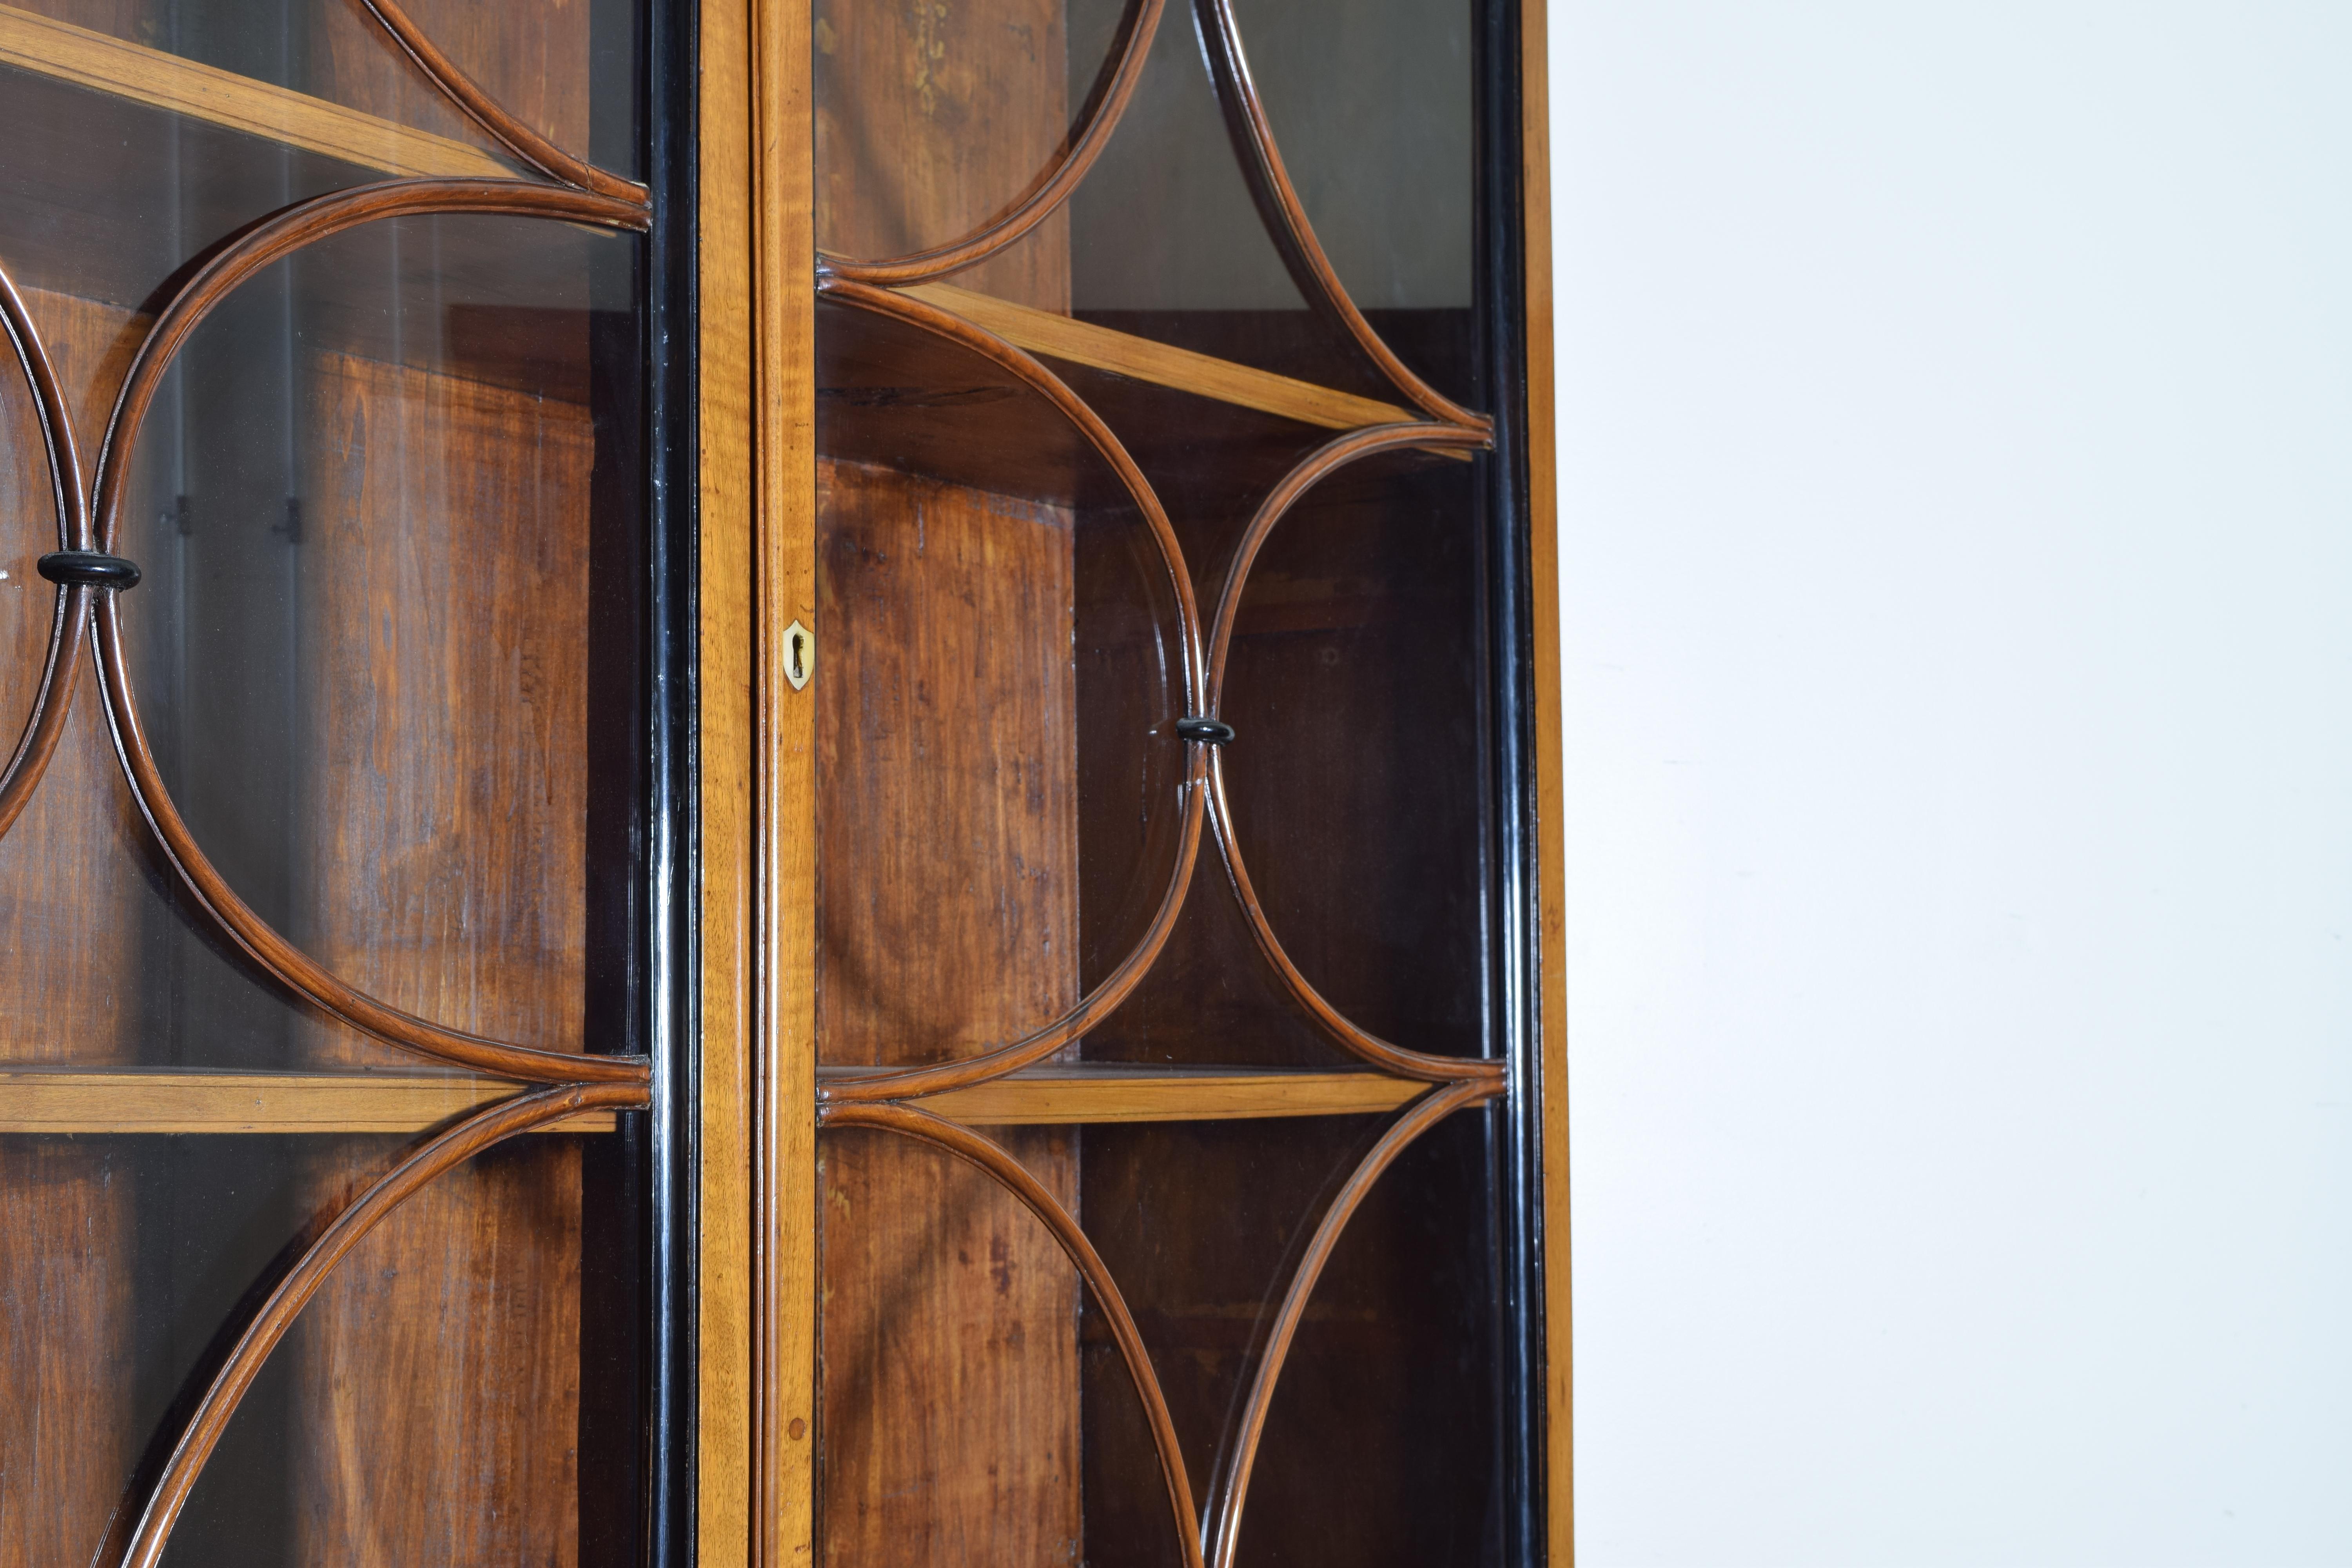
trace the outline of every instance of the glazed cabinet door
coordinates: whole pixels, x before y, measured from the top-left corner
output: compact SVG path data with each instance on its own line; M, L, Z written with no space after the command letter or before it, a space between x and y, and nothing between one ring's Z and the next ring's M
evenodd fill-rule
M0 25L0 1563L576 1564L643 1561L649 1522L651 1098L663 1028L648 982L661 947L656 534L648 444L646 17L631 0L11 0Z
M1526 1097L1533 1090L1524 729L1527 563L1518 300L1496 283L1496 257L1516 244L1515 7L1459 0L988 0L951 6L819 0L805 10L814 451L802 586L770 599L781 754L805 745L811 805L782 822L809 907L805 1013L786 995L780 1047L804 1041L816 1122L804 1202L776 1223L814 1229L806 1279L778 1275L810 1337L807 1437L780 1377L778 1464L804 1478L815 1560L840 1568L968 1563L1431 1565L1539 1559L1542 1370Z

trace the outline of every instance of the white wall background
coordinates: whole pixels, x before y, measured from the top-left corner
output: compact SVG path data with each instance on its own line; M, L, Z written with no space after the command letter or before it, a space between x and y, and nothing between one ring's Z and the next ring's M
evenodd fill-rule
M1581 1568L1888 1565L2315 1565L2352 1562L2352 4L2054 0L1553 0L1580 1522Z

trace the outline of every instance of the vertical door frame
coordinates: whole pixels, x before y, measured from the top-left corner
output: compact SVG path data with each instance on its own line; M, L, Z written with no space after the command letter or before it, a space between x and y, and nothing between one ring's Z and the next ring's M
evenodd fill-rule
M1519 0L1519 150L1525 389L1526 512L1528 539L1534 847L1537 861L1534 931L1540 1158L1545 1428L1543 1470L1548 1560L1558 1568L1573 1568L1574 1539L1567 1028L1565 967L1565 865L1555 425L1547 0Z
M814 696L783 679L783 628L798 621L824 647L815 604L812 0L699 0L698 353L700 1122L696 1557L714 1568L783 1568L814 1561L815 1255ZM1527 587L1532 853L1535 1081L1528 1085L1538 1129L1545 1556L1561 1568L1574 1563L1562 776L1555 472L1546 0L1518 0L1517 147Z
M700 415L702 1124L698 1560L715 1568L785 1568L813 1560L815 1264L814 689L796 689L784 675L786 627L818 628L814 590L814 263L810 0L700 0Z

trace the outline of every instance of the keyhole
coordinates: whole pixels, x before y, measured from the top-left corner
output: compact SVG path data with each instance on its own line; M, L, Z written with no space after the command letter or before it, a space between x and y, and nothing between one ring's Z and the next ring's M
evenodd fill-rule
M810 678L810 657L813 652L813 638L805 627L796 620L785 631L785 672L788 682L795 691L803 689Z

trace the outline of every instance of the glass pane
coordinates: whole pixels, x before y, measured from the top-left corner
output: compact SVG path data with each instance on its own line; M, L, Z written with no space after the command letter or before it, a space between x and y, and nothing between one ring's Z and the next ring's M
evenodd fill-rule
M1081 321L1358 395L1394 401L1393 391L1335 324L1312 307L1271 237L1241 164L1192 21L1176 6L1156 38L1145 73L1108 150L1070 201L1068 238L1072 313ZM1099 36L1118 25L1115 0L1072 0L1072 40Z
M1100 79L1111 69L1129 0L1112 0L1105 25L1080 35L1067 27L1061 0L1003 0L981 7L922 3L889 6L821 0L814 19L818 242L824 251L856 259L885 259L950 245L972 235L1012 209L1059 164ZM957 277L957 284L1040 309L1066 312L1071 296L1066 218L1059 212L1045 218L1036 246Z
M36 72L68 63L123 80L130 93L165 94L171 83L204 79L173 68L175 62L227 74L236 113L270 134L368 142L368 119L417 132L446 143L441 155L480 168L405 168L404 173L488 173L511 156L422 71L383 21L351 0L37 0L20 20L0 22ZM401 8L432 45L502 110L564 151L624 174L635 174L636 14L625 0L593 0L585 5L476 6L440 0L405 0ZM432 160L430 142L386 138L387 154Z
M1469 359L1476 186L1471 0L1234 0L1231 5L1255 83L1285 166L1318 241L1351 299L1406 363L1453 397L1473 396Z
M157 295L189 260L245 226L293 202L384 177L376 168L336 155L164 108L134 94L102 90L63 77L13 65L0 68L0 261L28 296L47 291L75 303L59 310L30 298L45 337L71 329L49 322L81 307L155 308ZM98 425L85 433L85 448L94 448Z
M122 505L109 548L142 572L110 597L137 723L118 729L87 660L55 753L0 858L0 1562L114 1561L199 1400L267 1295L339 1214L397 1162L519 1088L394 1048L331 1016L181 877L117 759L145 745L197 847L245 904L341 982L446 1027L563 1052L645 1050L647 506L638 238L564 222L422 215L311 239L236 285L179 346L136 435L118 433ZM635 1117L603 1114L501 1144L426 1185L340 1264L261 1371L202 1475L165 1553L171 1563L612 1563L643 1561L646 1141ZM388 179L518 175L359 5L336 0L56 1L0 15L0 255L56 364L87 469L94 469L124 377L178 291L240 237L307 199ZM417 0L425 33L523 121L572 152L635 168L637 7L623 3L478 7ZM15 365L0 383L0 725L13 746L47 619L36 559L57 545L38 443Z
M1255 1455L1237 1562L1493 1562L1501 1551L1494 1173L1484 1112L1465 1108L1402 1152L1339 1233L1253 1447L1244 1438L1248 1394L1309 1240L1367 1154L1437 1089L1383 1069L1380 1045L1468 1058L1493 1049L1488 863L1494 784L1483 468L1459 453L1404 450L1347 464L1305 490L1274 525L1239 595L1217 710L1185 679L1186 637L1209 635L1255 513L1330 440L1413 416L1306 265L1269 231L1186 5L1164 20L1125 120L1064 214L986 264L910 293L1044 362L1131 456L1152 497L1134 503L1061 410L989 354L834 298L819 305L818 1058L839 1092L855 1068L965 1059L1116 984L1124 999L1046 1059L907 1102L994 1136L1092 1240L1134 1316L1194 1507L1214 1521L1244 1451ZM1136 1393L1115 1311L1087 1295L1051 1234L1003 1185L937 1149L844 1122L836 1110L822 1154L820 1557L835 1564L992 1560L1139 1564L1183 1561L1148 1400ZM1242 19L1272 33L1258 80L1342 279L1408 361L1465 398L1473 392L1471 14L1465 5ZM982 14L820 15L820 140L835 214L872 188L895 200L925 180L992 212L1129 16L1123 0L1072 0L1029 33ZM1205 825L1181 905L1162 910L1213 746L1222 763L1231 859ZM1194 602L1187 626L1146 521L1157 500ZM963 167L1010 171L999 184L935 181L950 132ZM1320 43L1344 81L1298 89ZM1163 912L1165 936L1138 980L1129 961ZM1060 37L1067 60L1058 82L1032 41ZM1025 85L1040 107L1012 113L989 96ZM867 253L915 248L909 225Z
M1236 842L1271 931L1309 984L1355 1025L1405 1048L1468 1056L1482 1052L1486 895L1481 847L1488 820L1479 761L1487 749L1481 674L1486 664L1474 470L1470 465L1416 456L1370 459L1318 484L1276 525L1255 563L1240 605L1222 709L1240 736L1222 755Z
M916 1142L856 1128L824 1134L821 1153L824 1317L820 1494L827 1561L917 1563L984 1556L1125 1565L1179 1563L1182 1557L1150 1424L1106 1310L1086 1292L1048 1232L989 1177ZM1234 1516L1243 1563L1345 1561L1386 1563L1490 1561L1494 1551L1496 1356L1483 1127L1475 1111L1441 1124L1402 1154L1349 1219L1299 1313ZM1338 1192L1388 1126L1381 1118L1341 1118L1003 1131L1000 1142L1086 1226L1146 1343L1196 1503L1213 1516L1243 1445L1248 1396L1307 1245Z
M0 336L0 748L13 749L27 721L38 689L57 600L57 590L37 574L37 562L43 553L58 548L58 528L40 424L28 384L5 336Z
M1172 732L1184 699L1180 624L1171 574L1139 509L1102 500L1118 482L1062 416L999 366L866 311L829 309L819 443L838 457L820 467L819 618L825 630L818 699L820 864L826 891L819 965L822 1057L828 1065L931 1062L1015 1042L1067 1013L1142 940L1178 867L1182 746ZM1124 835L1082 845L1080 788L1097 777L1117 795ZM1108 894L1081 921L1081 882ZM930 376L941 391L890 384Z
M632 238L533 220L444 216L372 224L309 246L239 287L184 347L140 437L141 477L120 543L148 573L121 611L136 695L168 788L205 854L257 913L331 972L395 1006L450 1027L544 1048L580 1049L585 1018L625 1029L627 1007L589 1009L587 932L627 912L591 909L590 888L625 899L629 802L637 787L633 574L640 558Z
M630 1482L636 1442L626 1418L583 1394L582 1357L635 1297L637 1263L583 1226L583 1194L619 1152L614 1135L530 1134L447 1174L396 1212L331 1275L242 1402L173 1535L164 1561L179 1564L432 1560L469 1564L578 1561L587 1483ZM0 1251L0 1290L11 1400L0 1417L0 1449L14 1501L0 1527L0 1552L12 1562L87 1561L143 1496L246 1320L301 1245L409 1146L395 1137L0 1137L8 1245Z

